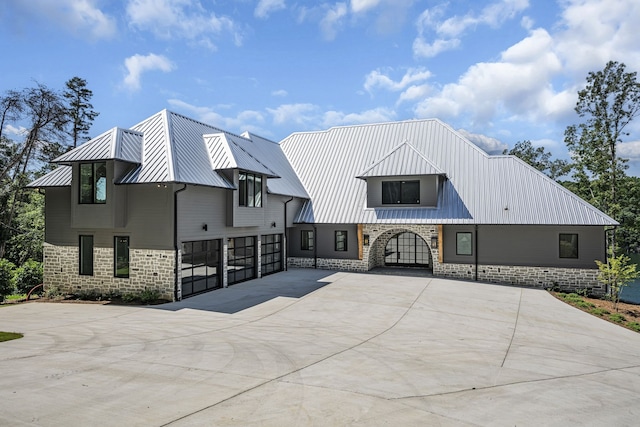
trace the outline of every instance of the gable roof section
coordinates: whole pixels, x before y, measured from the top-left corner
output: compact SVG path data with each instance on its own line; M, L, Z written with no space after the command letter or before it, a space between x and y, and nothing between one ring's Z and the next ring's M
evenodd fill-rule
M438 120L430 119L332 128L326 131L295 133L281 142L281 146L311 198L297 216L296 222L307 223L414 223L437 224L511 224L616 225L615 221L540 172L513 156L489 156L454 130ZM397 171L404 173L412 170L411 166L399 165L392 167L394 161L402 158L400 151L386 162L387 155L405 141L437 170L446 172L447 179L441 185L437 207L366 208L367 183L356 176L370 176Z
M370 177L407 176L430 175L446 175L441 170L425 157L416 150L408 141L404 141L381 159L376 162L366 170L356 177L363 179Z
M109 160L118 160L133 163L141 163L142 133L126 129L115 127L93 139L66 153L53 160L52 163L70 164L74 162L86 161Z
M263 174L270 178L280 178L276 173L251 154L252 142L245 138L223 133L203 135L210 157L213 170L236 169Z

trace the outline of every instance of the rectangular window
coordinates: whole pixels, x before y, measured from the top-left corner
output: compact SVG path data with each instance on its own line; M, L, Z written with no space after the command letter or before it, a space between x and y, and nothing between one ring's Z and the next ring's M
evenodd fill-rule
M249 207L262 207L262 196L263 192L262 185L262 176L244 172L239 172L239 205Z
M98 162L94 163L81 163L79 166L80 170L79 189L79 203L84 204L102 204L106 203L106 162Z
M559 258L569 258L578 259L578 234L559 234Z
M413 181L382 181L382 204L420 204L420 181L417 180Z
M335 251L347 251L347 231L335 231Z
M128 278L130 269L129 263L129 237L125 236L116 236L114 239L114 273L115 277L124 278Z
M301 249L304 250L313 250L314 246L314 234L313 230L302 230L301 235Z
M456 235L456 255L472 255L472 232L457 232Z
M79 275L93 275L93 236L89 235L79 235Z

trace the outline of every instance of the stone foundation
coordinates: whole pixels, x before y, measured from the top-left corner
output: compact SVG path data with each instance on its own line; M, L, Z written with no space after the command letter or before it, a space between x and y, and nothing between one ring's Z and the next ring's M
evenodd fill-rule
M44 243L44 284L45 290L53 287L65 293L73 293L91 291L102 293L112 292L121 294L132 293L138 293L145 290L158 290L163 299L174 300L175 272L175 252L171 250L152 250L130 249L130 278L120 278L114 277L114 257L113 248L106 248L94 247L94 272L93 276L79 275L78 246L56 246Z
M361 260L347 259L335 259L317 258L317 269L323 269L345 271L364 272L368 271L367 263ZM299 268L314 268L314 258L290 257L287 259L288 263L288 267Z
M592 295L602 296L606 294L606 286L597 280L599 269L560 268L554 267L516 266L485 265L478 265L478 281L540 288L547 289L551 288L571 292L587 288ZM475 266L471 264L440 264L438 271L434 270L434 275L444 277L475 280Z

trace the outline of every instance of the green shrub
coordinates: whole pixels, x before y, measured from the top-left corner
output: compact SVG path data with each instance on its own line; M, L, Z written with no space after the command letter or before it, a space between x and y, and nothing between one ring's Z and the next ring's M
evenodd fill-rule
M626 321L626 318L622 315L618 313L615 313L610 315L609 319L614 322L618 323L622 323Z
M4 300L4 297L13 293L14 293L15 288L13 276L14 276L15 265L11 262L5 259L0 259L0 301Z
M151 289L146 289L140 293L140 299L141 303L145 304L149 304L154 302L159 299L160 295L159 291Z
M126 293L122 295L122 301L126 303L132 303L136 301L137 301L138 297L136 294L130 293Z
M636 322L629 322L627 325L627 327L637 332L640 332L640 323Z
M43 279L43 270L42 263L33 260L29 260L15 270L15 282L18 292L23 293L27 293L34 287L42 283Z
M609 311L603 308L593 308L590 312L591 314L596 315L602 317L602 316L611 314Z
M46 288L44 292L44 296L49 299L54 299L54 300L63 298L63 294L59 288L60 287L54 286L46 286Z

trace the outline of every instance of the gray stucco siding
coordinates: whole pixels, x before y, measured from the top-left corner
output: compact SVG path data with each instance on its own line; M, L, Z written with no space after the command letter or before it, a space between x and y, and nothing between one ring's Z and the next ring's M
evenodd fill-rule
M428 176L405 176L383 177L373 177L367 179L367 208L377 207L404 206L412 206L433 207L437 206L438 192L438 177L433 174ZM382 204L382 181L415 181L420 181L420 205L392 205Z
M45 189L45 242L56 245L68 245L77 244L76 234L72 232L71 225L71 205L70 201L71 195L71 187L53 187Z
M316 227L316 238L315 242L318 258L343 259L358 259L357 225L353 224L318 224ZM313 250L301 250L301 236L302 230L314 230L314 226L301 224L289 230L289 253L288 255L292 257L313 258L317 253ZM347 251L335 251L335 231L347 231Z
M443 230L443 262L448 263L464 263L471 264L475 263L475 253L471 255L456 255L456 233L461 232L471 232L473 237L472 247L475 252L477 243L477 259L479 264L484 265L541 266L552 267L583 268L596 268L595 260L605 261L605 250L604 229L600 226L549 226L505 225L480 225L476 234L474 226L452 225L444 225ZM578 234L578 258L560 258L559 249L559 235L564 234Z

